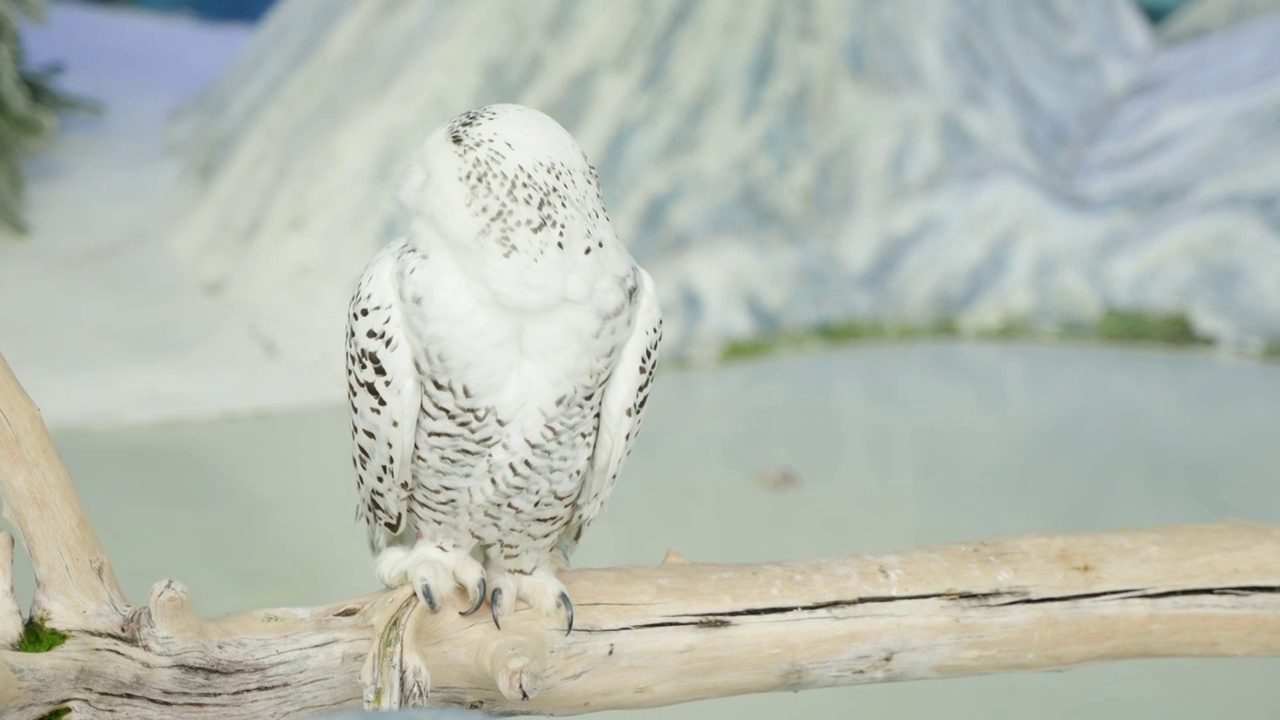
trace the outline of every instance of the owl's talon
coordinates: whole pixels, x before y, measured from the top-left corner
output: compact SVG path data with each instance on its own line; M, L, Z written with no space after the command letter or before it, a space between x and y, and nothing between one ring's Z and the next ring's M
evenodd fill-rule
M482 576L479 580L477 585L475 599L472 605L469 609L458 613L463 616L468 616L474 614L483 604L486 598L486 579Z
M494 588L490 597L491 611L491 615L495 625L498 630L501 630L498 609L502 596L502 592L501 588Z
M438 612L440 607L433 594L428 583L422 583L420 586L420 594L419 596L423 603L427 605L432 612Z
M565 611L567 618L567 624L566 637L572 632L574 622L574 612L572 603L566 592L561 592L559 596L559 602L561 606Z

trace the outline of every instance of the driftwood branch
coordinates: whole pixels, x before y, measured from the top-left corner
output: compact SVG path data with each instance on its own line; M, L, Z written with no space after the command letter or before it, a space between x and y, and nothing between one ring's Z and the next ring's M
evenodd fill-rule
M562 575L575 600L576 626L571 636L529 611L516 612L498 631L484 618L425 612L406 588L316 608L254 611L210 621L197 618L186 590L174 580L156 583L145 606L133 607L123 597L37 412L0 359L0 491L37 569L39 588L34 609L70 637L44 654L0 649L0 716L29 718L66 706L74 717L217 718L299 717L340 708L441 704L477 708L496 714L572 714L612 708L637 708L746 693L1071 666L1112 659L1175 656L1280 655L1280 528L1240 522L1065 536L1032 536L803 563L724 565L691 563L671 552L661 566L569 571ZM0 639L10 646L21 625L9 578L12 541L0 538ZM450 608L466 605L459 591Z
M31 612L47 618L53 625L98 630L110 629L127 604L116 580L109 559L80 504L69 475L37 410L0 354L0 493L4 519L20 533L38 580Z

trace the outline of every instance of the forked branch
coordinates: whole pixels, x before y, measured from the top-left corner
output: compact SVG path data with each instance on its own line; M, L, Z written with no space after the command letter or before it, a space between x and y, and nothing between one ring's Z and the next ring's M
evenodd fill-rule
M4 519L18 532L25 545L38 581L31 612L47 618L54 625L110 631L127 604L116 580L109 559L80 504L69 475L43 423L39 411L0 354L0 490Z

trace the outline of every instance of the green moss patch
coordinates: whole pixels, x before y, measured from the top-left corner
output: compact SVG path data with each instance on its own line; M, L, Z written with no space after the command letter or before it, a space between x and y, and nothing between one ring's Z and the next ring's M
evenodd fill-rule
M1197 334L1194 330L1188 317L1184 314L1176 313L1162 314L1112 310L1107 312L1095 323L1093 335L1098 339L1105 341L1134 342L1146 342L1179 346L1210 344L1209 340Z
M1044 340L1061 339L1095 341L1107 343L1139 343L1178 347L1210 345L1210 340L1196 333L1186 314L1108 310L1093 323L1046 330L1027 322L1015 321L981 331L963 332L954 319L945 319L931 323L915 324L859 320L825 325L808 330L783 332L727 343L721 351L721 360L733 361L765 356L791 350L867 341L892 341L962 337L986 340ZM1280 337L1268 344L1263 356L1270 359L1280 359Z
M30 652L35 653L46 652L60 645L66 641L68 635L48 627L45 623L45 619L40 617L33 617L26 623L17 649L22 652Z
M1262 353L1262 357L1267 360L1274 361L1280 361L1280 338L1274 338L1265 344Z

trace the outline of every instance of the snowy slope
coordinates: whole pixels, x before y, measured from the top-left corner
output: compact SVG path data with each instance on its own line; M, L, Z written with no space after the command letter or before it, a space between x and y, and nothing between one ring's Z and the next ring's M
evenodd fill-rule
M397 227L390 201L408 149L432 128L460 110L494 101L521 101L553 114L577 136L600 170L612 217L638 257L656 273L668 317L668 348L678 354L770 328L864 314L916 317L981 311L999 277L975 276L995 238L981 219L956 220L979 178L997 205L1016 204L995 222L1034 229L1036 209L1022 207L1022 194L1033 203L1068 178L1081 146L1142 69L1152 46L1145 23L1126 2L952 2L665 0L650 3L504 2L500 0L357 3L284 1L234 68L183 120L181 136L189 164L205 189L200 204L175 228L174 247L201 281L252 308L281 344L302 349L319 337L337 337L347 292L367 258Z
M100 424L237 412L268 406L314 403L324 388L309 380L325 372L280 362L240 310L199 291L170 253L162 229L172 207L179 166L165 151L163 140L171 111L194 98L244 45L249 33L240 25L208 26L187 19L53 2L45 24L23 28L26 56L32 64L63 60L68 68L59 85L70 91L103 101L107 109L102 117L69 117L46 148L28 162L27 214L33 229L31 237L0 237L0 349L51 425Z
M1107 222L1094 263L1097 285L1107 305L1187 310L1195 324L1208 334L1246 350L1256 350L1261 337L1280 338L1280 14L1272 14L1164 50L1083 153L1072 186L1089 211L1105 215Z
M1170 45L1183 42L1223 30L1269 15L1280 14L1280 0L1193 0L1180 8L1159 26L1157 35L1161 42Z

